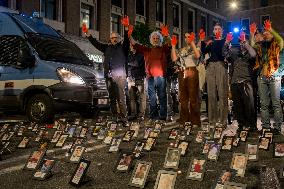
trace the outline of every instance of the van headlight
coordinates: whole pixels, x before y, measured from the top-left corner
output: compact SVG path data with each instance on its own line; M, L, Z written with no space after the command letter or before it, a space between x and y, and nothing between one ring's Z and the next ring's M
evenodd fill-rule
M85 83L83 79L77 74L65 68L59 68L58 67L57 72L60 78L63 82L74 84L84 85Z

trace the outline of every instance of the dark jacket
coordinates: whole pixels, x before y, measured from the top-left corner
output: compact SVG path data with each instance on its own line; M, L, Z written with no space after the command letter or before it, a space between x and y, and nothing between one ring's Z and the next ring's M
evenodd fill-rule
M206 44L203 40L201 43L201 51L204 55L208 53L209 53L210 56L208 60L206 61L210 63L211 62L224 61L224 57L222 53L222 49L224 45L225 41L225 39L218 40L214 40L213 38L213 42L211 44L207 45Z
M125 33L125 37L123 42L122 43L118 43L115 45L109 44L105 44L98 41L94 38L92 36L88 37L89 40L92 44L96 48L104 53L104 73L105 77L116 76L121 76L126 77L127 73L126 69L127 67L127 58L128 56L130 43L129 40L127 33Z
M133 54L132 51L129 55L128 60L128 76L129 76L135 79L144 79L146 76L145 69L145 65L144 56L141 54L137 53Z
M223 49L223 54L227 61L231 63L230 70L229 69L231 80L230 84L237 83L238 83L246 81L252 81L253 77L253 68L255 61L256 52L255 51L248 43L244 43L241 49L241 46L234 46L230 48L229 44L225 43Z

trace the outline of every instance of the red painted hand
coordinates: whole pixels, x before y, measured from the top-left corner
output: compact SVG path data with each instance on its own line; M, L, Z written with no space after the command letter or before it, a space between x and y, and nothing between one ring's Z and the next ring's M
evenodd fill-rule
M121 23L124 27L128 27L129 25L129 17L128 16L124 16L121 20Z
M257 29L256 24L257 23L252 23L250 26L250 33L255 34Z
M83 33L87 33L88 31L88 29L86 23L83 22L82 25L82 31Z
M239 39L241 42L247 41L246 40L246 33L242 31L240 34Z
M265 20L264 23L264 29L270 31L271 29L271 21L269 20Z
M128 36L130 37L131 36L134 29L133 25L129 25L128 28Z
M195 39L195 35L192 31L190 34L186 36L186 40L190 43L194 41Z
M178 41L177 38L177 36L176 35L172 35L171 44L172 46L176 46Z
M203 41L204 40L205 40L206 35L203 29L200 29L199 34L199 39Z
M226 40L227 42L231 42L233 39L233 34L234 33L231 32L227 33Z
M221 32L219 31L217 31L215 35L216 40L217 39L221 39Z
M161 29L161 34L166 37L169 36L168 26L166 25L162 25L160 29Z

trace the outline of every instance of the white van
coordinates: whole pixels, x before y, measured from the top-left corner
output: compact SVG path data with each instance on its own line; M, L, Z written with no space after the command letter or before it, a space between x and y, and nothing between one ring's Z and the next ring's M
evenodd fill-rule
M83 114L91 114L95 111L98 111L100 106L104 107L109 105L100 105L100 101L105 103L108 98L108 93L105 80L103 76L103 71L94 70L93 64L81 50L73 43L67 40L49 26L43 23L41 19L28 17L18 14L4 12L0 12L0 106L0 110L4 111L11 110L24 110L31 121L42 122L50 121L56 112L65 110L72 111L76 111Z

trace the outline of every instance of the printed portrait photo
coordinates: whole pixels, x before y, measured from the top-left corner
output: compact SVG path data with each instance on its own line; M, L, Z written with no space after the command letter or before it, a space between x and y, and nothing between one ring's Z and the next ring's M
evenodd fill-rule
M204 168L205 160L201 159L193 159L191 166L190 164L190 169L188 174L188 178L192 179L201 180L203 178Z
M154 189L172 189L175 183L174 184L175 176L176 175L168 174L161 174L159 180L157 187Z
M247 156L249 155L241 154L234 154L233 157L232 161L231 168L237 171L237 172L236 176L240 176L243 177L245 173L246 166L248 158Z
M275 143L274 156L277 157L284 157L284 143Z

